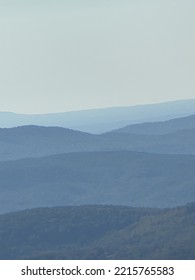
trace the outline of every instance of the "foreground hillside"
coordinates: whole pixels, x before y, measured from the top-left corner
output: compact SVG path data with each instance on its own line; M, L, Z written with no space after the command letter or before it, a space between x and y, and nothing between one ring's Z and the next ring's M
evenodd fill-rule
M195 156L189 155L162 155L123 151L119 152L104 152L72 153L33 159L27 159L14 161L0 162L0 212L10 212L30 208L49 206L81 205L88 204L106 204L151 207L171 207L180 205L195 201L195 175L194 171L195 161Z
M0 216L0 259L195 259L195 204L190 204L186 206L165 210L109 206L92 206L72 207L42 208L7 214Z

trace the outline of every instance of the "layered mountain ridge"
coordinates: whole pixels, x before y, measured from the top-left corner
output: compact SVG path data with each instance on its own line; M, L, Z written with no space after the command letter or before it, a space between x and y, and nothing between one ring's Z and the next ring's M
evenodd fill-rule
M0 112L0 127L12 127L28 125L49 126L58 126L93 133L99 133L99 134L128 125L138 123L142 123L148 121L156 121L167 120L191 115L195 113L195 99L190 100L183 100L173 101L155 104L151 104L132 106L97 109L57 113L41 114L20 114L5 112Z
M195 177L194 173L195 161L195 114L194 100L127 108L113 108L69 114L70 119L64 118L64 114L59 115L51 114L41 124L39 116L22 116L12 115L7 126L12 125L14 118L18 126L0 129L0 259L191 259L195 258L194 225ZM0 114L0 124L6 124L5 114ZM68 126L63 127L66 123L70 121ZM75 130L79 128L84 131Z
M39 157L64 153L76 152L111 151L136 151L163 154L195 154L195 115L162 122L150 123L144 123L126 127L113 131L98 135L93 134L60 127L43 127L32 125L13 128L0 128L0 161L12 160L30 157Z

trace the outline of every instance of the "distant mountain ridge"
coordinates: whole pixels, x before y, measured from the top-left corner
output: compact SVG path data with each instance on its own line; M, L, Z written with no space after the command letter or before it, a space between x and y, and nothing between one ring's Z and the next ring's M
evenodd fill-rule
M27 125L52 126L58 126L93 133L103 133L107 131L123 127L127 125L149 121L155 121L166 120L195 114L195 99L187 100L173 101L155 104L142 105L99 109L94 109L61 113L41 114L29 115L4 112L0 112L0 127L4 128L7 127L13 127Z
M195 154L195 115L194 115L183 118L178 118L163 122L145 123L130 126L102 134L98 135L60 127L44 127L34 125L0 129L0 161L13 160L32 157L40 157L58 154L74 152L115 151L134 151L163 154Z
M195 99L159 104L132 107L114 108L57 114L27 116L14 114L0 113L0 122L10 126L17 122L17 127L0 128L0 259L170 259L195 259L194 225L195 211L195 174L194 170L195 162Z
M58 154L68 152L75 152L86 151L90 150L91 145L95 150L95 143L98 142L98 138L94 135L87 133L59 127L43 127L31 125L29 126L24 126L12 128L6 128L0 129L0 161L6 160L10 160L22 158L35 157L40 157L54 154Z
M186 117L173 119L165 121L157 122L146 122L138 124L130 125L124 127L119 129L108 132L109 133L120 133L118 134L125 133L133 134L150 135L159 135L171 133L181 130L195 129L195 114Z

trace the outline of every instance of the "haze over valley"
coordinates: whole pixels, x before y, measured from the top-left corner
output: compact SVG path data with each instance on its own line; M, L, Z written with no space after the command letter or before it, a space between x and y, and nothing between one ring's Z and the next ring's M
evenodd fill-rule
M127 259L195 259L195 206L195 82L194 32L195 28L194 2L190 0L131 1L127 0L98 1L86 0L32 0L26 1L0 0L0 34L1 38L0 57L0 231L0 260L45 259Z
M194 174L195 158L195 115L190 115L184 116L162 121L136 123L123 126L114 130L109 130L103 133L94 134L57 126L49 126L27 125L0 129L0 189L1 193L0 200L0 220L9 217L14 221L11 215L18 217L23 213L28 216L32 213L34 219L39 211L47 211L42 207L48 207L49 215L56 211L57 207L63 207L63 216L70 211L66 207L71 206L73 213L82 205L89 215L100 208L104 217L104 211L119 211L122 206L131 212L131 207L136 207L137 214L143 206L145 211L152 211L150 215L159 215L163 209L183 206L195 202L195 178ZM59 251L58 247L48 245L47 251L52 251L49 255L43 249L31 244L32 248L25 252L25 248L30 242L23 243L24 248L16 254L11 248L7 253L1 253L1 258L79 258L78 248L73 248L71 244ZM90 238L95 238L91 244L77 243L86 258L111 258L112 247L108 246L107 251L96 251L95 246L104 246L107 242L106 231L97 241L93 232ZM175 255L167 248L166 253L154 253L150 255L142 255L146 258L188 257L184 255ZM113 255L113 258L126 258L129 253L123 250L122 255ZM140 251L135 250L129 258L139 257L142 250L140 246ZM127 236L122 237L116 234L112 235L113 242L119 238L126 238L130 234L127 230ZM2 228L1 241L7 229L7 225L0 224ZM130 232L133 233L140 221L136 222ZM177 104L193 104L192 100L188 102L181 101ZM21 230L24 235L26 224L21 224ZM155 112L161 105L152 105ZM133 107L135 116L137 108L139 113L140 107ZM41 233L41 227L36 234L37 239ZM170 103L165 103L161 106L170 106ZM160 232L156 232L158 241ZM144 239L142 230L140 238ZM194 257L193 250L189 256ZM160 118L157 112L155 118ZM20 226L16 221L15 226ZM92 205L88 209L86 205ZM178 239L183 238L179 234ZM142 111L146 110L143 105ZM33 211L37 208L41 209Z

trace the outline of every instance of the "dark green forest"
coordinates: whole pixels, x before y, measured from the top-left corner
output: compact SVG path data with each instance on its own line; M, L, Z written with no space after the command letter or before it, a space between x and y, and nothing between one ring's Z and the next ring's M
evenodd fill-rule
M143 208L137 208L114 206L99 206L95 205L91 206L40 208L1 215L0 218L0 259L109 259L195 259L195 203L184 206L167 209Z

